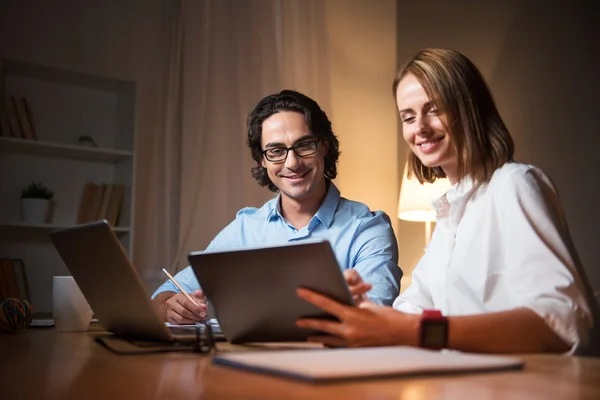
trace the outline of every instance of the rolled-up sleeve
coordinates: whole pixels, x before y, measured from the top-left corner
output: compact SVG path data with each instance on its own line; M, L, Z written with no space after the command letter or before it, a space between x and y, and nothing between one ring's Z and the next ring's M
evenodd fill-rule
M398 265L398 248L394 233L386 213L376 212L370 217L364 218L356 232L352 247L355 255L353 267L361 276L365 282L372 284L372 288L367 294L370 299L377 304L390 306L399 293L402 272Z
M426 254L419 262L412 272L412 277L410 286L394 301L393 308L399 311L414 314L421 314L426 309L431 309L435 308L433 302L432 296L430 291L429 276L430 264L434 261Z

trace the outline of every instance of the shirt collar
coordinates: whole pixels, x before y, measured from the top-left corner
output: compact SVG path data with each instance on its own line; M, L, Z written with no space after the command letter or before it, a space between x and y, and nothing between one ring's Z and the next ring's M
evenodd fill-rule
M338 207L340 199L340 192L334 184L330 181L328 181L329 188L325 197L319 209L315 215L323 225L329 229L333 221L334 215Z
M456 183L443 195L432 202L432 205L436 212L436 218L442 218L448 215L450 207L462 210L471 196L475 186L473 181L468 175L460 181Z
M322 224L328 228L331 226L335 212L338 206L340 199L340 192L336 186L329 179L327 182L329 187L325 197L320 207L314 217L316 217ZM281 192L277 197L270 201L274 202L272 207L267 216L267 221L279 218L283 218L281 212Z

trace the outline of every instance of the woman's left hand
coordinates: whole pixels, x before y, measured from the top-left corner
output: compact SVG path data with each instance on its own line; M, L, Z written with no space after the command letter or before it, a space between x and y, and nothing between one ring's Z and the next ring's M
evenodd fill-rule
M300 287L296 292L300 298L337 317L339 321L305 318L297 320L297 326L322 332L328 335L316 335L309 337L309 341L322 343L328 346L337 347L350 347L400 345L408 345L417 346L420 322L420 316L401 312L389 307L374 305L363 308L344 305L318 293Z

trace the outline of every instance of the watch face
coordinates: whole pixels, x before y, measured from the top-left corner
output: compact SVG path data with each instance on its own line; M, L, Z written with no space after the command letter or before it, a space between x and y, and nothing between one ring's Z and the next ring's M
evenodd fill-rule
M447 343L447 325L446 321L436 321L431 320L427 321L423 321L422 330L422 346L426 348L431 348L438 349L446 347Z

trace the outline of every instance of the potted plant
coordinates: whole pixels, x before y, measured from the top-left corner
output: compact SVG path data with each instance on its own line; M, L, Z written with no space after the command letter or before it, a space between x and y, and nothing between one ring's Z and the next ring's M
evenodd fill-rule
M94 147L94 148L98 146L97 145L91 136L87 135L83 135L78 137L78 144L83 146Z
M43 223L47 221L50 209L50 200L52 199L54 192L39 182L34 181L22 191L21 197L22 207L22 218L24 222L31 223Z

